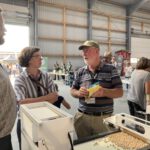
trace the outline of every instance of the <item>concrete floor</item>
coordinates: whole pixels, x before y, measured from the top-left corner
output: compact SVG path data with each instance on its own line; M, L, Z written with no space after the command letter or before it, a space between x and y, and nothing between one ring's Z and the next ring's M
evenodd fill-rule
M57 83L59 87L59 91L60 95L64 96L66 100L70 103L71 107L71 108L72 109L68 110L62 106L61 110L62 109L65 110L67 112L72 115L74 115L77 110L78 104L78 99L73 98L70 94L70 87L65 85L64 85L62 81L58 81ZM122 112L126 113L130 113L129 112L127 104L126 97L127 92L128 91L124 90L124 94L123 97L119 98L114 100L114 114L118 113L122 113ZM12 137L13 149L15 150L19 150L17 137L16 134L16 123L12 132ZM13 84L13 81L12 82Z

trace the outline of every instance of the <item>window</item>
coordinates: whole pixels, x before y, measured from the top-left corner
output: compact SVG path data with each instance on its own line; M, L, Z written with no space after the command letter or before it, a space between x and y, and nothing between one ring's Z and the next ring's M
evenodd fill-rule
M5 27L7 31L5 37L4 36L5 42L4 44L0 46L0 52L20 52L20 49L21 51L24 47L29 46L29 28L28 26L12 25L5 24Z

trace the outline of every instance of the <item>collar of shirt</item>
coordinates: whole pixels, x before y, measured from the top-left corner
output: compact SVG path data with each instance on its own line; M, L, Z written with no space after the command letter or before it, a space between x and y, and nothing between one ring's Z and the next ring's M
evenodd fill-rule
M95 71L96 73L97 70L101 70L101 69L104 65L104 64L101 60L100 63L97 67ZM89 71L88 66L87 64L85 67L85 68L88 72Z
M27 69L25 69L24 72L25 76L28 77L31 75L27 72ZM39 79L42 75L42 74L41 70L39 70L40 74L39 72Z

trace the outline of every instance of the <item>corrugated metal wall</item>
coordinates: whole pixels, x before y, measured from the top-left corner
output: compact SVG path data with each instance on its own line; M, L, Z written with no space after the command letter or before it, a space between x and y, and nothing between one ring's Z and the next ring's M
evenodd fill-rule
M1 7L4 7L5 13L6 22L10 23L23 24L28 24L29 20L28 12L30 9L30 13L33 17L30 21L30 40L33 45L35 39L37 39L37 45L41 48L43 55L49 57L49 67L52 69L55 62L61 63L71 61L74 68L81 66L84 64L79 52L78 48L81 43L87 39L88 24L87 15L88 10L87 7L87 0L36 0L37 8L37 13L34 12L34 3L29 7L20 7L13 5L0 4ZM113 53L118 50L122 50L126 49L126 12L125 8L112 4L110 4L96 0L93 0L92 13L92 39L96 40L100 43L101 53L102 56L105 50L109 50L113 52ZM132 28L138 32L149 34L150 31L149 14L141 12L137 12L133 14L136 16L132 18ZM133 38L140 35L132 34ZM145 39L150 37L144 35ZM37 23L34 21L37 17ZM35 18L34 18L34 13L36 14ZM147 19L140 19L142 18L149 18Z
M38 44L41 48L44 55L49 57L49 65L51 69L56 61L59 63L71 61L74 67L75 68L83 65L82 59L78 50L79 45L87 39L87 0L81 0L83 1L78 0L74 1L75 0L39 0L38 3ZM118 16L118 11L120 16L125 16L125 9L121 8L114 5L109 5L98 1L94 1L92 9L92 40L96 40L100 43L101 51L101 55L103 55L104 51L109 50L113 52L113 53L118 50L125 49L126 47L126 34L125 19L117 17L112 17L112 11L114 16Z
M141 12L137 12L133 15L135 16L132 18L132 27L135 31L136 34L136 31L139 31L139 33L144 34L147 32L149 32L150 35L150 15L148 14L146 14Z
M78 47L80 43L86 39L87 39L87 31L86 27L80 27L77 25L81 24L82 26L86 26L87 22L87 16L86 12L81 12L70 8L80 8L85 9L87 5L85 0L82 1L78 0L77 1L57 0L56 1L48 0L46 1L38 1L38 44L41 48L44 56L48 56L49 58L49 65L51 69L56 62L56 61L60 64L64 63L63 62L67 63L67 62L71 61L74 67L81 65L82 67L83 63L81 58L79 55Z
M132 22L132 30L131 47L131 57L134 58L146 57L150 58L150 43L149 45L150 41L150 15L148 14L146 14L142 12L138 12L134 13L134 15L136 17L133 17Z
M132 37L131 40L132 41L131 50L132 50L131 53L132 51L131 56L132 58L136 58L145 57L150 58L150 39L142 38Z
M3 10L4 17L5 19L5 23L10 24L20 25L18 24L22 25L28 25L29 23L28 9L27 7L12 5L1 3L0 2L0 6Z

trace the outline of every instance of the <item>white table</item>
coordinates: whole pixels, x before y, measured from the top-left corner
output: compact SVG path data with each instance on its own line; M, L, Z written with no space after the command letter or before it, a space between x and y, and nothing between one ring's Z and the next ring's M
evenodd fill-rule
M60 72L48 72L48 74L56 76L56 80L59 80L59 77L64 76L64 77L66 81L66 76L67 78L68 74Z

